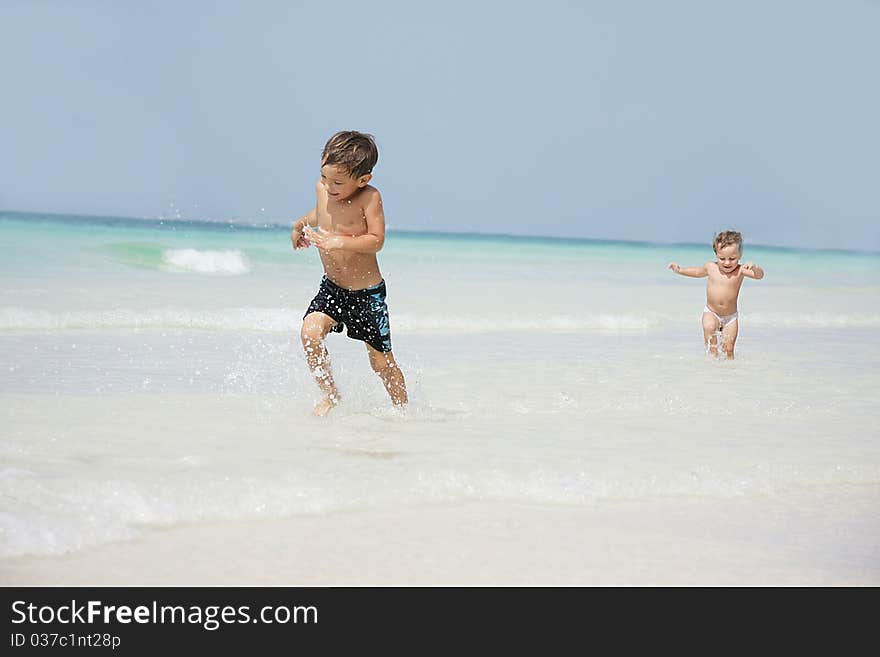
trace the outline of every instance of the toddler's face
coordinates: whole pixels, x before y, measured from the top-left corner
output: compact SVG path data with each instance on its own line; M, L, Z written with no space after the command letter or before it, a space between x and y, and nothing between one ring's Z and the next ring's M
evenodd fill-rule
M358 179L352 178L346 170L336 165L325 165L321 167L321 183L327 190L328 194L332 200L340 201L345 200L352 196L355 192L366 184L365 175Z
M716 256L719 267L723 272L728 273L732 272L738 266L741 255L738 244L728 244L716 250Z

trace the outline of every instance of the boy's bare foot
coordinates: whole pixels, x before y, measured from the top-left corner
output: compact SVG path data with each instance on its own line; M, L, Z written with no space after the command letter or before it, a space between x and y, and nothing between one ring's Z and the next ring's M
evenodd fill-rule
M339 402L338 397L331 396L323 399L313 408L313 415L320 417L326 416Z

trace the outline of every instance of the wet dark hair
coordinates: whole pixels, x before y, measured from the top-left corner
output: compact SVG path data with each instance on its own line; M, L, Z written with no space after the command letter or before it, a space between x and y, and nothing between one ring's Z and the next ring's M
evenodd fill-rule
M348 172L351 177L356 179L371 172L378 159L378 149L372 135L354 131L341 131L334 134L326 143L322 155L322 166L329 165L339 166Z
M715 237L713 243L713 250L717 253L718 249L731 244L736 244L740 252L742 252L742 236L740 232L732 231L721 231Z

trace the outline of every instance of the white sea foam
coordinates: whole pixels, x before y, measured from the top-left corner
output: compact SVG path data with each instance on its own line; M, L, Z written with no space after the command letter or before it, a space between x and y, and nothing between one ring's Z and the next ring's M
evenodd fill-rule
M172 269L198 273L225 274L243 274L251 271L241 251L237 250L224 250L220 251L188 249L168 249L163 252L163 260L168 267Z
M880 327L880 314L860 313L837 314L823 313L749 313L743 317L746 317L750 325L777 328L865 328Z
M274 308L237 308L213 310L164 309L138 310L125 309L66 312L62 313L14 308L2 308L0 312L0 330L65 330L167 328L211 330L245 330L279 332L288 332L298 327L302 314L301 309L293 310ZM432 315L422 316L402 313L393 317L394 330L417 334L450 333L482 333L548 331L558 333L575 333L584 332L617 333L647 332L660 326L662 321L656 316L621 314L561 315L542 317L455 315Z
M183 309L164 309L142 310L121 309L54 313L48 311L13 308L0 309L0 330L70 330L179 328L183 329L222 330L290 331L294 320L301 318L300 312L271 309L249 308L198 311Z
M29 473L8 469L0 473L3 495L23 502L0 514L0 557L34 554L57 554L93 545L134 538L146 528L203 522L315 515L406 505L451 504L485 501L563 505L580 505L606 501L629 501L662 497L693 497L727 499L751 495L772 495L788 489L848 485L876 485L879 475L875 467L815 467L807 469L794 467L690 468L662 473L609 471L555 471L542 467L526 473L497 468L489 469L440 468L414 472L391 470L371 475L364 471L351 483L325 472L226 476L203 473L194 476L165 471L160 485L150 480L90 480L85 477L47 482Z
M139 310L123 309L62 312L7 307L0 309L0 331L122 329L174 328L208 330L242 330L287 332L298 327L302 314L301 309L265 308L232 308L213 310L197 310L168 308ZM423 315L400 313L392 317L393 330L417 334L456 333L483 334L509 332L598 333L615 334L646 333L677 324L681 319L650 313L636 314L622 313L618 314L604 313L527 316L504 314ZM855 313L849 314L829 314L750 313L743 316L751 326L777 328L880 328L880 314Z
M589 332L616 333L647 332L660 326L662 322L656 314L620 314L597 313L578 315L565 315L529 316L503 314L495 315L446 315L418 316L402 314L394 318L394 325L396 329L417 333L469 333L522 332L547 331L557 333L570 333Z

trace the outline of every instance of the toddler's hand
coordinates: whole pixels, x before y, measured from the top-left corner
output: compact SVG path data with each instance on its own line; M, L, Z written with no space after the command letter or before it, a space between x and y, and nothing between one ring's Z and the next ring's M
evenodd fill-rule
M746 270L753 271L754 267L754 263L750 261L749 261L742 265L742 269Z
M676 273L679 273L681 268L678 264L673 262L668 265L668 268Z

